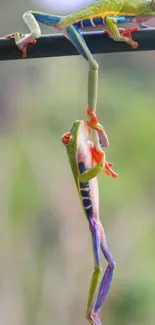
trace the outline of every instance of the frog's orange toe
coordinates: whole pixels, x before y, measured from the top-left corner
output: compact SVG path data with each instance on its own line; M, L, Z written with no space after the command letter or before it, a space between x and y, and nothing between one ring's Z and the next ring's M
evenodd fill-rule
M91 148L92 156L94 160L97 164L101 164L103 162L104 158L104 152L99 150L97 150L97 149L95 146Z

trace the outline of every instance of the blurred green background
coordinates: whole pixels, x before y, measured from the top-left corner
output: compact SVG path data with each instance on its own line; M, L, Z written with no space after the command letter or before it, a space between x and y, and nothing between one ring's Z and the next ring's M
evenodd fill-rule
M62 325L75 325L88 324L84 318L89 285L93 269L93 257L89 229L80 204L64 147L61 143L61 136L70 129L75 119L84 119L87 103L87 81L88 65L80 56L22 61L0 62L0 237L0 325L47 325L51 324ZM116 268L112 286L102 312L103 323L113 325L155 325L155 226L154 218L155 204L155 152L154 148L155 130L155 52L145 52L135 53L100 55L95 56L100 65L99 84L98 115L108 134L111 146L106 150L107 160L115 162L115 169L119 174L119 178L115 180L102 174L99 176L100 198L100 214L116 264ZM0 34L5 35L16 31L27 32L27 28L22 20L22 13L28 9L47 10L46 6L35 1L14 0L12 4L9 0L1 0L0 15ZM42 27L43 32L56 32L52 29ZM107 264L103 259L103 270Z

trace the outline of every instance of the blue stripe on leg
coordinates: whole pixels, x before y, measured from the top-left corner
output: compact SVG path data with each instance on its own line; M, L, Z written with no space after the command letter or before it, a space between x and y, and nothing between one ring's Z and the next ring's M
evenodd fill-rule
M101 250L105 257L108 262L108 266L103 276L99 289L96 301L94 308L94 312L96 313L100 313L100 310L106 298L108 292L110 288L113 276L115 264L113 257L110 251L106 242L105 240L105 245L102 241L101 244Z
M36 20L41 23L48 25L57 25L60 21L63 18L60 16L51 15L49 14L50 15L46 14L37 12L33 12L35 13L32 13Z
M116 21L117 24L121 24L130 23L134 21L135 20L135 16L119 16L115 17L112 17L112 19Z
M67 35L69 39L74 45L80 54L81 55L87 60L88 60L86 55L80 43L79 42L75 33L74 30L75 27L71 26L73 27L68 27L66 30ZM80 36L81 36L78 30L77 31Z
M113 276L113 271L110 266L108 266L105 272L101 282L98 294L94 308L94 312L97 313L99 311L100 313L100 310L104 302L108 292L111 285L112 280Z
M99 268L100 266L100 230L98 224L97 225L96 221L92 220L90 222L90 229L92 237L93 251L94 253L95 263Z

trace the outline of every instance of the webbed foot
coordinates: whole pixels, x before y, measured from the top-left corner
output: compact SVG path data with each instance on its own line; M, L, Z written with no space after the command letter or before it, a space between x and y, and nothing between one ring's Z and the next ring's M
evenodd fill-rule
M134 41L132 38L132 32L139 31L139 28L136 28L122 29L120 27L119 31L121 35L127 37L130 41L130 43L129 43L132 47L132 48L136 49L139 45L138 42Z
M133 49L135 49L139 46L138 42L134 41L132 38L132 32L138 31L141 29L139 28L132 28L126 29L122 28L118 28L119 34L118 34L116 39L114 40L119 41L123 41L130 45ZM111 34L109 30L104 30L104 33L108 35L109 37L113 39L114 38Z
M111 176L114 178L118 177L118 174L114 171L113 170L111 167L113 167L114 164L109 162L107 162L105 163L105 167L104 171L106 175Z
M27 46L30 44L36 44L36 39L32 38L32 35L30 34L24 34L17 32L15 33L4 36L9 39L15 39L15 43L19 49L22 53L22 57L25 58L27 57Z
M93 309L94 308L91 308L88 314L87 318L89 322L93 325L102 325L100 317L100 314L99 313L95 313Z

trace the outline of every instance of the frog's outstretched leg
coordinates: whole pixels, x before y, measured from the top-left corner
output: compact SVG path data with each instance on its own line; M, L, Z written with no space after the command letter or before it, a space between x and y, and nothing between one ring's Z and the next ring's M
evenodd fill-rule
M110 254L108 247L106 243L105 234L103 238L103 228L98 218L97 212L92 210L93 214L91 218L89 218L89 227L91 234L93 250L94 258L94 270L91 281L90 286L87 304L86 317L92 325L101 325L100 314L99 316L100 304L100 298L101 294L103 295L102 291L105 289L106 292L104 298L105 299L111 284L114 267L114 262ZM97 157L97 164L91 168L90 168L81 174L79 176L80 183L86 183L98 174L104 168L105 162L105 153L103 152ZM108 266L103 276L101 283L100 284L102 269L101 270L100 253L100 248L102 251L102 245L105 258L108 262ZM97 299L95 303L96 293L99 300L99 303ZM88 200L87 205L92 202ZM84 208L89 209L91 205ZM99 292L97 295L98 285L99 287ZM88 195L86 190L86 196ZM95 306L98 308L95 310ZM92 144L90 144L91 149ZM102 305L104 303L101 301Z
M101 276L102 271L100 261L100 228L99 223L97 223L93 218L91 222L90 220L90 226L89 226L91 234L92 240L93 251L94 257L94 270L91 281L90 286L88 298L86 313L86 317L91 324L96 325L97 325L95 318L94 319L92 309L95 297L97 292L97 288L100 282Z
M65 31L66 35L69 39L74 45L77 49L80 54L87 60L89 64L88 83L88 108L87 113L88 119L92 119L92 118L88 112L89 109L95 111L96 111L97 104L98 90L98 72L99 66L98 64L91 53L82 35L79 30L75 27L71 26L65 29ZM97 136L97 132L94 130L92 130L94 143L97 145L97 140L98 142Z
M114 260L110 251L107 243L106 238L103 227L94 210L94 214L93 214L92 218L89 218L89 226L91 234L94 258L94 270L91 281L90 286L87 305L86 313L86 317L92 325L101 325L100 312L102 306L105 300L111 285L115 264ZM92 157L97 164L91 168L90 168L80 175L80 182L84 183L87 182L94 177L101 171L105 168L109 169L109 175L113 177L117 177L117 174L112 171L111 168L112 164L106 162L105 153L100 151L90 142L90 149L92 153ZM100 260L100 248L108 264L108 265L102 279L101 281L101 274L102 272ZM87 208L91 208L88 205ZM95 298L97 294L97 298ZM87 197L87 190L86 195Z
M66 34L70 40L74 45L77 49L80 54L88 61L89 65L88 87L88 107L96 111L97 102L98 90L98 71L99 67L98 64L91 53L82 35L79 30L75 27L73 26L69 26L71 27L66 28Z

